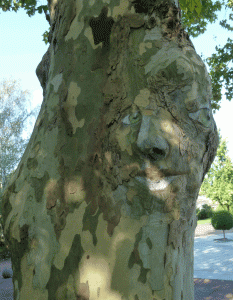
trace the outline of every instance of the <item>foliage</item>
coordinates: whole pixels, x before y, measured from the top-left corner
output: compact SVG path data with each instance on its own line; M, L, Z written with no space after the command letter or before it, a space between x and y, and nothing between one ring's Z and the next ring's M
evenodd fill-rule
M209 68L209 73L212 80L212 84L213 96L211 100L212 108L214 113L220 109L220 104L222 97L222 92L221 94L223 84L226 90L226 99L230 101L233 97L233 70L231 62L233 55L233 40L230 38L228 38L227 43L222 47L215 46L216 53L214 53L209 57L203 60L208 64ZM186 12L185 10L182 15L182 23L185 29L192 37L196 37L205 32L207 27L207 24L215 22L217 20L217 16L216 12L221 10L225 5L226 11L233 10L233 0L228 0L228 3L224 0L218 1L213 2L212 0L202 0L202 9L200 15L193 11ZM227 22L233 20L233 15L231 12L229 15L229 20L220 20L219 24L224 28L229 31L233 31L233 27Z
M43 40L47 46L48 42L49 44L49 34L51 27L49 27L49 30L44 32L42 35L43 36Z
M221 10L224 5L228 9L233 9L233 0L218 0L214 2L213 0L179 0L182 14L181 23L190 36L196 37L205 32L209 23L214 23L217 19L217 12ZM221 90L224 83L226 91L226 98L230 101L233 97L233 70L229 64L233 55L233 39L228 38L227 43L222 48L218 47L215 48L218 53L213 53L211 57L204 59L210 68L210 75L212 79L213 96L211 100L212 109L214 113L220 108L221 94ZM37 0L4 0L0 2L0 7L3 11L7 11L11 10L17 12L19 8L25 9L29 17L33 16L36 12L45 14L46 19L49 23L51 25L48 5L43 5L37 6L38 2ZM233 27L227 23L227 20L221 20L220 25L229 31L233 31ZM47 45L49 42L49 32L51 28L50 26L49 29L43 33L43 40ZM233 20L233 14L230 14L229 20Z
M226 94L226 99L230 101L232 99L233 95L233 68L229 66L229 62L230 63L233 56L233 40L229 38L228 37L227 43L221 48L216 46L215 51L216 49L217 53L212 54L212 56L206 59L207 63L210 67L210 75L212 80L213 94L213 98L215 102L217 102L221 101L221 90L224 82L225 84Z
M207 204L204 204L201 210L198 207L197 210L197 216L198 220L202 220L207 219L211 217L212 217L213 211L211 206Z
M8 269L4 269L2 273L2 275L4 279L11 278L13 277L13 271Z
M227 149L226 140L222 139L220 134L220 141L219 146L217 150L217 155L214 162L211 167L209 171L206 175L202 184L200 192L200 195L204 195L211 199L213 202L218 203L223 207L226 206L228 211L230 210L230 207L233 203L233 168L232 163L230 158L227 154L228 150Z
M25 123L29 117L37 117L39 110L39 105L35 109L28 113L26 108L28 100L29 92L27 91L22 91L20 85L16 80L8 79L9 80L3 79L0 83L0 181L2 184L2 189L4 189L10 177L10 175L16 168L28 143L29 138L23 140L22 135Z
M216 53L213 53L210 58L205 59L210 68L210 75L212 80L213 96L213 100L216 105L216 108L219 109L220 105L218 104L221 100L221 90L224 83L226 91L225 95L227 100L231 101L233 97L233 70L231 61L233 56L233 39L228 38L226 44L222 47L215 46ZM233 27L228 23L226 19L219 22L221 26L229 31L233 31ZM226 7L229 9L233 10L233 1L229 1ZM229 13L229 21L233 21L233 13ZM227 33L230 35L232 33Z
M184 28L190 36L195 37L196 37L205 32L207 28L207 24L209 23L213 23L217 20L217 16L216 12L221 10L222 6L224 3L224 1L217 1L214 3L210 0L202 0L202 4L199 11L194 10L185 8L186 7L182 5L182 2L180 2L182 11L182 17L181 21Z
M217 18L216 11L220 10L224 2L224 0L219 1L219 0L214 3L210 0L181 0L179 1L182 13L182 21L183 25L190 35L195 37L202 33L206 30L207 24L209 22L213 23ZM12 10L17 12L19 8L24 8L29 17L33 16L36 12L40 13L40 14L44 12L46 18L50 25L50 21L49 10L48 5L43 5L37 6L38 2L37 0L5 0L0 2L0 7L3 11L7 11ZM43 33L43 41L47 44L48 42L49 30Z
M1 183L0 192L0 214L1 216L2 206L1 207L2 199L2 195L5 188L12 175L13 175L18 164L25 150L29 140L29 138L25 139L21 137L24 127L25 123L29 117L36 117L39 112L39 106L38 106L30 112L28 113L26 108L29 94L28 91L22 91L19 82L11 79L7 80L5 79L0 82L0 185ZM0 225L2 226L2 219L0 216ZM0 232L1 235L4 234L1 227Z
M37 0L5 0L0 2L0 7L3 11L7 11L12 10L16 12L17 12L19 8L24 8L29 16L29 17L34 16L35 12L39 12L40 14L43 12L46 14L48 10L48 6L46 5L41 5L37 7L36 6L38 2ZM194 12L199 15L202 9L202 1L198 0L179 0L181 8L187 12Z
M43 5L37 6L37 3L40 1L34 0L3 0L1 1L0 2L0 7L4 12L7 11L13 11L17 12L19 8L21 8L25 9L29 17L33 16L37 12L41 14L44 13L46 18L50 25L50 21L49 10L48 5ZM42 36L43 36L43 40L45 43L46 44L48 43L48 39L49 31L45 31Z
M223 84L226 90L225 96L227 100L231 101L233 97L233 70L231 61L233 56L233 40L230 38L228 38L227 43L222 47L215 46L216 53L214 53L209 57L203 60L208 64L209 68L209 73L211 77L212 81L212 86L213 96L211 100L212 109L214 113L220 109L220 104L222 97L222 92L221 94ZM219 1L207 0L202 0L202 8L200 14L195 11L189 10L183 10L182 15L182 24L189 35L195 38L206 31L207 24L211 23L211 24L217 20L217 16L216 12L221 10L225 5L226 12L233 9L233 0L223 0ZM233 20L233 13L229 13L229 20L220 20L219 24L224 28L229 31L233 31L233 27L228 22Z
M224 231L227 230L231 229L233 226L233 216L230 212L222 210L223 211L214 212L212 217L211 219L211 223L215 230L223 230L224 235L224 239L225 239L225 235Z
M217 209L215 210L218 211L222 211L223 210L228 211L228 209L224 206L218 205ZM229 211L232 215L233 213L233 205L231 205Z
M5 0L0 2L0 7L3 11L7 11L11 10L17 12L19 8L24 8L29 17L33 16L35 13L36 12L40 13L40 15L43 11L46 14L48 10L48 6L46 5L41 5L37 7L36 6L38 2L37 0Z

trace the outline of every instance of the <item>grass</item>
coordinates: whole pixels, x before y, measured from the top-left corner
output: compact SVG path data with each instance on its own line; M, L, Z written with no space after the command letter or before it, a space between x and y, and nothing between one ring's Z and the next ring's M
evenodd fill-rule
M211 222L211 218L210 218L203 220L199 220L197 221L197 225L202 224L210 224Z

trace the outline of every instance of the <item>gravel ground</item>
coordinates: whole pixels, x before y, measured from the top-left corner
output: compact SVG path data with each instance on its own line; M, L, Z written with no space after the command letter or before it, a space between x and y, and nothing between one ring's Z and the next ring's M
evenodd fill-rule
M202 236L217 234L221 234L223 238L223 230L215 230L211 224L210 223L208 224L203 224L197 225L195 232L195 237ZM233 233L233 228L230 230L225 230L225 235L227 238L227 233Z

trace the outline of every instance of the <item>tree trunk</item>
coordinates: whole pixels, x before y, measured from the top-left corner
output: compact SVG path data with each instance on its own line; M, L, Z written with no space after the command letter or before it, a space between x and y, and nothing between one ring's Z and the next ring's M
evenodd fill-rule
M3 196L4 233L9 243L13 270L14 298L20 300L33 299L138 300L164 299L169 300L194 299L193 267L194 253L193 249L196 220L196 201L201 183L215 156L218 144L218 135L211 109L211 88L210 79L204 65L180 24L180 13L177 1L126 0L90 1L65 0L52 3L50 7L51 19L50 46L37 69L37 75L44 90L43 103L27 148L15 173L8 184Z

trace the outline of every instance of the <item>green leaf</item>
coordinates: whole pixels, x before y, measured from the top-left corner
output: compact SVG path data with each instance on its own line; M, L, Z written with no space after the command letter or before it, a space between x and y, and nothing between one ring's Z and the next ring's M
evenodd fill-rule
M180 0L180 5L181 9L187 13L188 11L193 12L195 11L198 15L200 15L202 8L202 4L200 0Z

